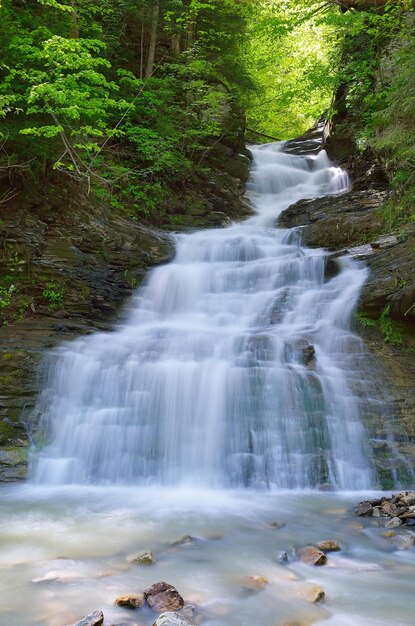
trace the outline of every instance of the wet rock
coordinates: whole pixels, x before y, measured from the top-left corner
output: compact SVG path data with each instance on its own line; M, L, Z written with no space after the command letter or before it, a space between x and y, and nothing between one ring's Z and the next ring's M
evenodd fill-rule
M149 607L159 612L172 611L176 611L180 609L184 606L184 601L183 599L175 587L163 581L150 586L151 587L144 591L144 597Z
M102 625L104 621L104 615L102 611L98 610L97 610L87 616L76 623L74 626L102 626Z
M385 523L385 527L388 528L394 528L398 527L402 525L402 520L397 517L393 517L393 518Z
M375 238L381 229L381 219L372 213L386 200L387 192L371 189L366 189L359 191L352 191L345 194L309 200L301 200L282 212L278 221L279 226L291 227L304 226L302 230L303 241L307 246L316 247L322 247L334 250L348 245L352 245Z
M192 626L192 623L185 617L176 612L163 612L154 623L153 626Z
M301 560L305 563L310 565L319 566L323 565L327 562L327 558L325 554L319 549L314 546L306 546L298 550L298 555Z
M368 501L364 501L359 503L355 509L355 514L358 516L368 516L372 515L373 511L373 507L371 503Z
M120 596L115 599L114 604L118 606L126 608L135 609L142 607L144 604L144 597L141 595L123 595L125 596Z
M340 551L341 549L340 543L336 540L325 540L318 543L317 547L324 552Z
M141 554L131 559L131 562L138 565L150 565L155 564L156 560L152 552L148 551Z
M314 584L303 584L301 587L301 594L306 601L312 603L316 603L322 601L325 597L325 593L322 587L318 585Z

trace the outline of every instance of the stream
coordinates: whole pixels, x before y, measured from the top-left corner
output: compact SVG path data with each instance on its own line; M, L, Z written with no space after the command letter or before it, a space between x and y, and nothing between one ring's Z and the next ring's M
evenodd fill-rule
M356 518L350 513L357 502L380 488L362 415L364 404L374 400L353 391L366 377L364 344L350 329L350 320L368 270L346 257L329 263L325 250L303 248L299 231L275 228L278 213L299 200L346 192L350 183L345 173L331 163L324 151L311 155L284 153L284 143L252 147L253 159L248 191L255 213L247 221L224 228L176 235L176 256L170 264L154 268L133 298L127 318L111 332L97 333L62 345L47 355L45 383L36 407L46 444L32 454L30 479L26 484L0 487L0 623L9 626L69 626L97 608L105 612L105 625L151 626L157 617L148 607L133 611L113 606L116 596L140 592L161 579L175 585L187 602L196 605L193 621L204 626L367 626L413 626L415 550L399 550L378 520ZM295 557L297 548L327 539L337 539L343 549L330 555L324 567L311 567ZM306 598L309 583L319 584L327 595L322 603L311 604ZM139 566L130 560L148 549L155 553L155 565ZM193 540L174 545L184 535Z

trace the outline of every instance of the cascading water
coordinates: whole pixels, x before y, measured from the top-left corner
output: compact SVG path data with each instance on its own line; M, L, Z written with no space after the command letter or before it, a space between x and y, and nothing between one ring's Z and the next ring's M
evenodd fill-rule
M327 253L300 247L298 233L273 227L279 212L298 200L346 191L347 176L331 164L323 150L316 156L299 156L283 153L283 143L252 148L254 158L249 190L256 215L239 225L177 236L177 252L173 262L153 270L136 296L128 320L112 332L86 337L61 347L53 357L48 383L39 401L52 440L34 460L33 478L40 483L188 483L211 486L315 487L325 483L341 488L367 488L375 482L365 432L359 417L358 402L349 383L360 375L348 366L348 355L359 342L349 329L350 317L367 270L346 259L338 261L338 273L330 277L326 271Z

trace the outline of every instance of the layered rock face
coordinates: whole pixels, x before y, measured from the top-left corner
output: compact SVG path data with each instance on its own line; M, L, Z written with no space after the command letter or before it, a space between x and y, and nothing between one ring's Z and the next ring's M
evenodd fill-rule
M413 357L415 342L415 225L409 224L393 233L384 234L379 210L389 197L389 189L378 163L365 153L359 161L358 155L348 154L344 143L339 161L345 166L350 165L351 190L343 195L300 201L283 212L278 221L278 226L291 228L298 227L305 245L312 247L322 247L333 251L329 263L336 263L337 258L346 255L366 263L370 272L361 294L356 322L356 331L362 335L373 357L372 361L368 360L373 395L383 399L388 405L387 424L374 414L365 417L379 463L386 463L389 451L386 441L390 435L395 439L395 452L402 453L402 464L413 465L415 461L415 398L413 394L415 383L415 363Z

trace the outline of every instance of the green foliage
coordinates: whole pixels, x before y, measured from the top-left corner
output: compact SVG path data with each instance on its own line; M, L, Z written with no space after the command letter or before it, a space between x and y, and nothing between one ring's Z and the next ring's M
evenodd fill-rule
M403 337L401 333L397 328L390 316L390 305L386 305L383 310L379 318L379 323L380 329L383 335L385 343L389 343L393 345L399 345L403 343Z
M55 281L49 281L46 285L42 292L42 295L46 301L49 309L52 311L58 309L62 307L64 302L65 288L63 284L59 284Z
M247 94L248 126L284 140L300 134L310 128L330 105L337 76L339 55L344 31L341 27L341 16L337 7L324 3L304 0L300 2L260 2L257 8L257 16L251 27L251 35L249 55L251 71L255 79L256 87L255 92Z
M356 312L354 316L356 320L362 327L367 327L365 328L377 326L376 325L377 321L371 318L370 318L362 312Z

